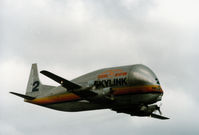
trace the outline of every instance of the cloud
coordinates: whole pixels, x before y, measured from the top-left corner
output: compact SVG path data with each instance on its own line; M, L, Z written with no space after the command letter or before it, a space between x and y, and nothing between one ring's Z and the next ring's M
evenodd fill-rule
M0 35L0 71L1 79L0 117L1 121L0 125L3 129L0 134L55 134L58 132L61 134L100 134L159 134L198 134L197 119L199 101L197 97L197 85L198 81L197 72L199 66L197 58L199 57L198 39L198 2L195 0L187 1L169 0L165 1L149 0L120 0L116 1L110 0L93 1L89 0L63 1L46 0L34 1L26 1L22 0L18 1L7 0L0 3L0 26L1 30ZM56 73L68 79L72 79L83 74L100 68L141 63L147 65L156 73L159 78L164 91L162 111L167 115L171 117L171 120L165 122L147 118L138 118L123 114L116 114L115 112L106 110L98 111L75 113L60 112L24 103L19 98L9 94L8 91L15 91L21 93L25 90L31 64L37 62L40 70L46 69ZM58 84L41 75L43 83L56 85Z

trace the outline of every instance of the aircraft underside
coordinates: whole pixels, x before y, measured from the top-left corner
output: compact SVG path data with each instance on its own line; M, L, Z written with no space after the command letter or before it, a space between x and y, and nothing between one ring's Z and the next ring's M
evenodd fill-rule
M156 100L161 97L161 94L157 93L149 93L147 94L140 94L126 95L118 96L114 97L114 102L113 102L109 104L105 103L104 105L103 103L101 104L94 103L84 100L81 99L77 101L69 101L59 103L55 103L44 105L43 106L53 109L61 111L73 112L80 111L84 111L101 109L124 108L133 108L140 105L145 105L152 104L158 101Z

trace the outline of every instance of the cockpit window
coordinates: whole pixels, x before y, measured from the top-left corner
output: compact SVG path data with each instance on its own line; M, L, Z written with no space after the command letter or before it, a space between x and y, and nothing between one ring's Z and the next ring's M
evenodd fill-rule
M160 83L158 79L156 77L155 81L156 79L157 84L161 85L160 84Z

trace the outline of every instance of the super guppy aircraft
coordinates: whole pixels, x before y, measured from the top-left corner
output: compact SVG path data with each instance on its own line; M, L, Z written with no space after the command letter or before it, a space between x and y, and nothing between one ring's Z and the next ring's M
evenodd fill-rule
M54 86L44 85L40 82L37 68L37 64L32 64L32 66L26 91L25 95L14 92L9 92L20 97L24 98L24 101L30 103L38 105L57 110L71 112L83 111L103 109L110 109L119 113L124 113L129 114L133 116L147 116L159 119L169 119L169 118L162 116L159 105L154 104L161 100L163 95L163 91L161 88L159 81L157 77L152 70L145 66L140 64L125 66L106 68L98 70L91 72L69 81L50 72L45 70L41 71L40 73L50 78L61 85L56 87ZM160 115L156 113L154 113L159 111Z

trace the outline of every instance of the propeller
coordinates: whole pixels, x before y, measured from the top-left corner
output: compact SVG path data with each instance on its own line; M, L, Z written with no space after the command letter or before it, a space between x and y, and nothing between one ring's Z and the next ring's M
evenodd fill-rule
M161 102L159 106L157 106L157 111L158 111L161 116L162 114L162 113L160 109L160 108L162 105L162 104Z
M158 107L158 111L161 116L162 114L162 113L160 109L160 107Z

